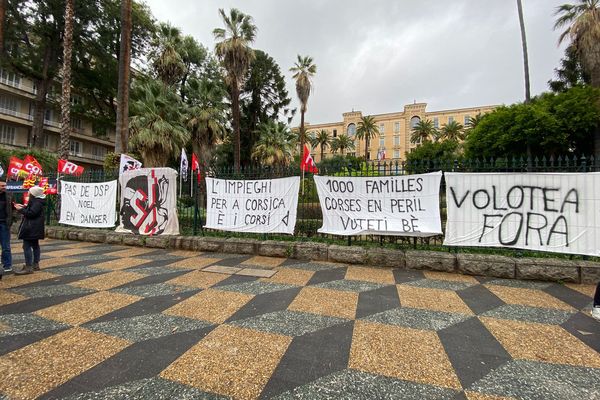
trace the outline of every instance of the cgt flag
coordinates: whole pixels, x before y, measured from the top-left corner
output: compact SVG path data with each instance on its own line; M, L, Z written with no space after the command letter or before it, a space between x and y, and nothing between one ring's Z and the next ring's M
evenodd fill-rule
M8 169L8 176L11 177L16 177L23 168L23 160L19 159L16 157L12 156L10 159Z
M304 154L301 163L301 170L303 171L307 171L313 173L318 174L318 168L317 168L313 159L308 149L307 145L305 145L304 148Z
M76 164L69 161L68 160L60 159L58 162L58 172L70 175L79 176L84 172L84 167L76 165Z
M43 173L42 168L38 161L34 157L30 155L26 155L26 156L23 161L23 163L22 170L26 172L28 174L38 175L42 175Z
M197 182L200 182L201 178L201 175L199 161L195 153L192 153L192 171L196 171L197 175Z

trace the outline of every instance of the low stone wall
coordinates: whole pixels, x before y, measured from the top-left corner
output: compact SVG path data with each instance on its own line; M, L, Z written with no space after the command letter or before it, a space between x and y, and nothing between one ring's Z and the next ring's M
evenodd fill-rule
M47 238L74 240L135 246L163 249L177 249L204 252L218 252L294 258L309 261L327 261L361 265L440 271L482 276L593 284L600 281L600 263L546 258L512 258L507 256L410 250L396 250L380 248L366 248L355 246L328 245L323 243L294 241L263 241L255 239L206 237L202 236L165 236L147 237L106 231L87 229L88 230L54 226L46 228Z

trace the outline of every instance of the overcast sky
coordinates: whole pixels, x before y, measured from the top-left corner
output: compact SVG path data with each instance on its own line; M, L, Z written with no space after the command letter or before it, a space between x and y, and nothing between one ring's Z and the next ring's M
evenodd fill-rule
M485 105L508 104L522 100L524 96L522 51L516 0L369 0L228 0L145 0L159 21L168 21L212 50L214 46L213 29L223 26L217 9L235 7L252 16L258 29L254 48L264 50L277 61L286 78L293 105L298 106L290 70L298 54L312 56L317 66L313 92L309 99L306 121L314 124L341 121L343 112L360 109L365 115L401 111L404 105L414 101L427 103L429 111ZM529 55L532 96L545 91L564 50L557 47L558 32L553 30L555 8L570 0L523 0Z

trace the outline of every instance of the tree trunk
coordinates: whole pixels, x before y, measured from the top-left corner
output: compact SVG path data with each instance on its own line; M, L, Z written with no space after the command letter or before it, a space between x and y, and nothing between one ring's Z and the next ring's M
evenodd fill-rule
M522 0L517 0L517 4L520 26L521 35L522 43L523 57L524 67L525 91L525 102L526 104L530 102L530 82L529 69L528 54L526 36L524 19L522 5ZM527 144L526 148L528 161L528 166L531 166L532 161L532 157L531 146L529 138L527 138Z
M368 161L368 152L369 142L369 138L366 134L365 137L365 161Z
M128 148L129 134L129 98L130 76L131 50L131 37L132 23L131 19L132 9L132 0L122 0L121 7L121 29L119 59L119 71L117 101L117 114L115 136L115 153L119 154L127 152Z
M595 160L594 161L596 166L600 167L600 124L594 129L594 156ZM600 88L600 66L591 71L591 85L596 88ZM600 100L597 105L600 109ZM600 168L595 170L600 171Z
M233 80L231 88L233 125L234 137L234 168L236 172L240 172L240 117L239 94L239 89L238 85L237 80Z
M34 112L32 124L32 129L30 146L33 147L43 148L45 135L44 128L44 117L48 91L52 81L52 78L49 73L52 65L56 62L56 56L54 50L54 46L51 44L45 47L42 71L42 78L35 81L37 90L36 97L34 101Z
M69 159L71 125L70 123L71 89L71 66L72 54L73 32L73 0L67 0L65 8L65 28L63 42L63 55L62 78L61 116L59 157L63 159Z
M8 5L6 0L0 0L0 54L4 54L4 48L5 34L4 36L5 28L5 21L6 9Z
M324 158L324 146L322 143L320 147L321 148L320 157L320 162L322 162Z
M304 119L305 111L303 106L301 109L301 120L299 134L299 153L301 158L303 157L304 145Z

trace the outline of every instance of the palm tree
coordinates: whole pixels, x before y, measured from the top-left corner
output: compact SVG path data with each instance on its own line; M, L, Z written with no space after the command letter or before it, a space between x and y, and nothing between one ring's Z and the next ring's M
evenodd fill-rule
M337 152L339 149L338 142L338 138L336 137L337 138L333 138L330 143L331 153L333 154L337 154Z
M285 124L278 122L270 121L260 125L258 130L259 138L253 147L252 158L260 162L265 165L274 166L284 166L288 165L292 158L294 147L293 135Z
M186 67L179 52L181 48L183 51L183 43L180 29L167 23L161 23L158 27L157 33L152 42L152 48L155 49L149 56L153 61L153 66L159 79L168 85L173 85L181 80L185 72Z
M411 140L411 143L419 143L428 141L431 139L435 138L437 134L437 130L434 126L433 122L428 119L424 120L421 120L413 127L410 140Z
M456 141L464 139L463 130L464 129L463 125L454 120L453 120L443 125L441 131L441 137L447 140L452 140Z
M312 84L311 79L316 73L317 68L311 57L307 56L303 57L299 55L297 57L297 61L289 71L294 73L293 77L296 81L296 92L301 104L301 119L299 135L299 142L300 154L302 154L305 140L304 117L307 110L307 104L312 88Z
M559 38L559 44L566 40L567 38L571 40L571 45L575 46L576 52L582 63L585 71L590 75L590 80L593 87L600 87L600 0L577 0L576 4L565 4L557 8L556 14L558 18L555 24L555 29L559 29L566 28ZM596 128L594 136L594 152L596 157L600 157L600 126Z
M61 115L61 127L59 153L59 158L67 159L69 155L70 145L70 132L71 128L70 119L71 93L71 68L73 44L73 25L74 19L73 0L67 0L65 6L65 21L63 41L63 64L61 73L62 77Z
M365 161L369 160L368 159L368 151L370 139L374 137L379 134L379 130L376 124L373 116L365 116L360 119L356 133L356 138L365 140Z
M354 150L355 146L354 142L349 136L345 134L341 134L336 138L334 140L336 151L339 150L341 153L341 155L344 155L346 150Z
M190 94L193 94L193 105L189 106L186 113L186 124L191 133L192 147L195 154L202 160L209 160L211 157L211 151L214 145L219 141L223 141L227 131L225 127L225 105L222 99L227 95L223 91L223 87L213 80L206 79L201 81L192 78L189 82Z
M121 28L119 58L118 77L117 104L115 138L115 153L119 154L127 152L129 140L129 98L130 76L131 52L132 14L132 0L121 0Z
M240 112L239 97L241 88L247 71L255 57L254 51L249 45L254 41L257 29L253 22L252 17L243 13L232 7L228 16L223 9L218 9L226 29L220 28L213 29L213 34L217 42L215 46L215 52L226 71L226 75L225 79L230 89L231 100L232 104L232 120L234 139L234 166L236 171L239 171L240 165Z
M312 144L314 148L315 147L320 147L320 160L321 162L324 158L324 153L325 149L331 145L331 139L328 132L323 129L317 133L314 137L314 140Z
M467 131L468 132L477 127L482 120L483 119L483 115L480 113L479 113L474 117L469 117L469 119L465 127L465 128Z
M131 145L139 151L142 156L144 164L149 167L165 167L170 159L178 157L182 147L190 140L190 135L183 125L184 117L181 111L183 107L177 94L169 87L158 81L142 82L135 90L136 98L132 105L131 132L132 130Z
M0 0L0 54L4 54L4 44L6 20L6 11L8 4L7 5L7 0Z

